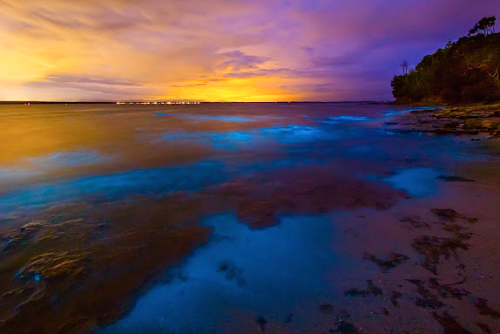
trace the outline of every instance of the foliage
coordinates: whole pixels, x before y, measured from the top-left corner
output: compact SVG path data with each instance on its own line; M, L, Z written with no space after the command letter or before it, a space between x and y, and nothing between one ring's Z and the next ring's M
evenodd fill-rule
M494 28L496 19L495 15L491 17L486 17L482 18L479 22L475 24L474 28L469 31L469 36L477 33L481 30L483 34L488 35L489 33L493 33L495 32Z
M425 56L417 66L407 74L394 77L391 83L396 101L402 103L432 102L441 103L462 103L485 102L500 100L500 33L494 33L495 16L488 18L484 18L471 30L471 34L454 42L449 42L445 48L437 50L434 54Z

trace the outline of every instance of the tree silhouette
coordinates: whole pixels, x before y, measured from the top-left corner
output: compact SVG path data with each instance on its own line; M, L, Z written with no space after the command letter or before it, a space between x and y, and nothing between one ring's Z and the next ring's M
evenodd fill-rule
M469 36L470 36L479 32L480 32L485 35L487 35L491 33L495 33L495 28L494 28L496 20L496 16L493 16L489 17L483 17L479 22L475 24L474 28L469 31Z
M408 72L408 63L406 59L405 59L401 65L399 66L401 67L403 71L403 75L406 75Z
M409 70L406 62L400 65L404 74L395 76L392 81L393 95L399 103L413 103L420 102L440 104L445 103L471 103L500 101L500 33L494 33L495 16L482 19L471 32L472 36L462 37L454 42L448 42L444 48L438 50L433 54L425 56L420 63L415 66L415 70Z

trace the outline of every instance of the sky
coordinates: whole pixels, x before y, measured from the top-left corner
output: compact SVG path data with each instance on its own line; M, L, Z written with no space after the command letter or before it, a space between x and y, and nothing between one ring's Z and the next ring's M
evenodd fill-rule
M399 66L406 58L412 68L426 55L466 34L481 17L495 15L500 18L500 0L189 0L0 0L0 100L91 101L165 101L173 100L200 101L325 101L392 100L390 80L402 71Z

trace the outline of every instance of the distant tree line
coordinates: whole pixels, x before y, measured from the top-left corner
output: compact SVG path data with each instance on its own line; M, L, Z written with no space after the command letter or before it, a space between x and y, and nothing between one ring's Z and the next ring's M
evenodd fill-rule
M462 103L489 102L500 100L500 33L496 33L494 29L496 18L492 16L483 18L469 31L469 35L461 38L455 42L449 41L445 48L439 50L433 54L425 56L416 67L408 72L406 60L401 66L403 70L403 75L398 75L393 78L391 84L396 101L400 103Z

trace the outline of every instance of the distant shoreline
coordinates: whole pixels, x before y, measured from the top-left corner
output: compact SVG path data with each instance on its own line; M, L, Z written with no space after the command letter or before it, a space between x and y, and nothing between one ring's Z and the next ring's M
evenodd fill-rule
M292 104L290 103L299 104L309 103L322 104L385 104L390 105L395 103L392 101L330 101L311 101L269 102L241 102L233 101L225 102L221 101L217 102L204 102L198 102L201 104L229 104L252 103L259 104L257 103L266 104ZM56 101L0 101L0 105L23 105L28 103L31 104L74 104L78 105L85 104L118 104L117 102L103 101ZM130 105L147 103L147 101L120 101L120 105ZM149 103L149 105L165 105L168 103L165 101L154 101ZM191 101L172 101L172 105L180 105L174 102L189 102L190 105L194 103Z

